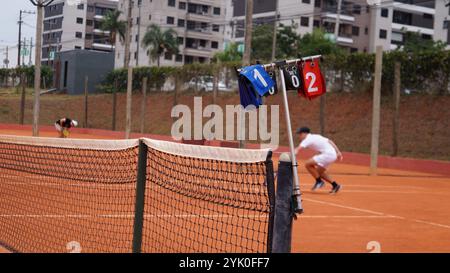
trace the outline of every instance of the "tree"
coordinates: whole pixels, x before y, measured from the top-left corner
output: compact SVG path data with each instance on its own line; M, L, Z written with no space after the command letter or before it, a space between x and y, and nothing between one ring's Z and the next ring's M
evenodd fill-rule
M267 61L271 60L272 56L273 34L273 26L268 24L263 24L255 27L253 33L252 49L253 59L263 61ZM300 36L296 32L297 25L294 22L290 25L286 25L280 24L277 33L277 43L276 58L285 58L283 59L294 57L297 55L297 46Z
M324 55L333 54L337 54L343 51L332 41L326 38L324 31L320 29L314 29L312 33L308 33L301 37L297 45L298 53L302 56L307 56L320 54Z
M116 41L117 34L119 34L120 42L124 41L125 37L126 29L126 21L119 20L120 14L121 16L121 11L116 10L112 10L107 12L100 26L101 30L110 32L110 39L111 49L112 49Z
M142 40L143 47L148 49L147 53L151 58L153 60L157 60L158 68L160 65L160 58L162 54L167 53L173 55L178 53L178 45L177 34L174 30L170 28L164 31L157 25L151 24L148 28Z
M419 32L410 32L404 31L404 45L397 48L397 50L402 50L405 52L409 53L432 52L437 52L445 50L446 44L441 41L435 41L431 38L426 38Z
M212 60L214 62L234 62L241 61L243 56L242 57L242 53L238 51L238 44L236 43L230 43L225 49L224 51L217 52L214 56Z

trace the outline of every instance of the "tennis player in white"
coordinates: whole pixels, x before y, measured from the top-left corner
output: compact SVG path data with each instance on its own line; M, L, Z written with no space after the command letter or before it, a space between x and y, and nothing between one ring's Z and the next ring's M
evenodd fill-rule
M301 142L295 151L296 155L302 149L310 149L318 153L317 154L305 162L305 166L308 171L316 180L315 184L312 189L313 191L323 187L325 183L322 181L324 180L332 185L332 189L329 193L335 194L341 189L341 185L335 182L327 172L327 167L338 159L342 161L343 157L342 154L334 142L318 134L311 134L309 127L303 127L296 130Z

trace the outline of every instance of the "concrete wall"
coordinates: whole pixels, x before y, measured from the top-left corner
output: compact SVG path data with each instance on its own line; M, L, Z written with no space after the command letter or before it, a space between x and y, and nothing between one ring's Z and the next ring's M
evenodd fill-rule
M59 72L60 74L60 90L65 90L69 95L84 94L84 84L85 76L89 76L89 82L88 89L90 93L98 91L97 85L102 83L106 77L108 73L114 69L114 53L110 52L100 52L84 50L70 50L72 51L61 52L57 55L61 63ZM65 66L67 60L67 83L66 87L64 86Z

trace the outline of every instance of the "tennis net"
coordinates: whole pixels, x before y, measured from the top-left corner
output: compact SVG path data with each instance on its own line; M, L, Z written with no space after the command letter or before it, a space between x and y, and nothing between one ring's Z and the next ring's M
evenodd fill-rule
M0 245L14 252L121 252L270 252L274 211L273 168L269 150L245 150L189 145L148 139L120 140L83 140L0 136Z

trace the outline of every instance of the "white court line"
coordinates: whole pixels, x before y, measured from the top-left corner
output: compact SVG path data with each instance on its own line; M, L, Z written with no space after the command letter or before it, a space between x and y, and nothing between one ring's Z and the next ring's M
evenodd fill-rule
M414 222L419 223L430 225L443 228L450 229L450 226L429 221L414 219L410 219L405 217L388 214L387 214L380 212L369 210L357 208L349 206L346 206L334 203L323 201L315 200L307 198L303 198L303 200L306 200L312 202L319 203L331 206L339 207L356 211L371 213L372 214L382 216L387 216L391 218L395 218Z
M344 184L345 188L352 187L358 187L377 188L393 188L410 189L414 189L421 190L426 189L425 187L407 186L403 186L385 185L369 185L355 184L347 185L349 184ZM302 182L301 186L306 186L311 187L315 184L303 184Z

